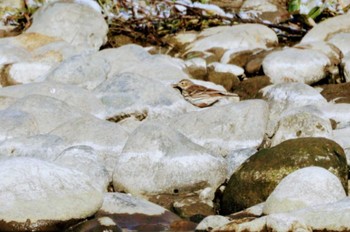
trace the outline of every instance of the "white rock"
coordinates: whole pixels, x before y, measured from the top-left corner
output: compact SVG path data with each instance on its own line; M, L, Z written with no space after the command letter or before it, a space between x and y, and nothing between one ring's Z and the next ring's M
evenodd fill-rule
M10 139L15 137L26 136L34 135L39 133L39 130L37 121L34 116L24 111L13 109L8 109L4 110L1 110L0 113L0 140Z
M118 191L126 191L138 195L150 195L160 193L170 193L202 189L206 187L211 187L214 189L222 183L226 176L226 168L223 158L209 154L203 147L193 143L183 135L174 129L159 123L145 122L136 129L130 136L120 156L118 157L113 175L113 182L114 188Z
M186 78L191 77L184 71L186 66L183 60L170 57L170 56L158 54L159 55L154 55L136 65L134 64L124 71L131 72L151 78L157 80L161 81L165 83L169 83L173 81L179 81ZM168 70L165 72L159 71L161 70Z
M75 46L81 50L93 50L97 51L106 41L106 36L108 31L108 27L102 15L90 7L82 4L78 4L70 2L53 2L55 3L45 5L33 14L33 22L29 29L25 32L35 32L50 36L61 38ZM52 17L52 15L59 15L59 17Z
M217 15L226 17L231 18L232 16L231 14L227 13L218 6L213 4L197 2L193 2L193 7L198 8L203 10L203 14L206 15L212 16L213 15Z
M205 217L198 225L197 224L196 231L200 230L201 231L211 231L211 229L224 225L230 222L229 218L219 215L213 215Z
M337 33L331 37L328 41L328 42L333 44L342 51L343 54L346 54L350 52L350 46L348 42L350 39L350 33L345 33L345 32L343 33Z
M95 10L95 11L100 13L102 10L98 3L93 0L65 0L65 2L72 2L76 3L83 4L90 7ZM44 5L44 4L56 2L63 1L61 0L42 0L39 2L36 0L26 0L26 3L28 7L33 7L31 8L40 7Z
M147 52L143 47L136 45L130 44L117 48L109 49L105 49L95 54L97 56L104 59L109 63L111 69L108 76L110 78L118 74L125 72L129 72L141 75L150 78L166 82L173 81L178 81L185 78L189 78L189 76L184 70L186 66L185 65L184 61L164 55L152 55ZM161 70L168 70L165 72L159 71Z
M96 53L88 55L80 55L74 56L62 62L58 67L54 68L51 72L46 75L46 80L58 82L67 84L76 85L80 87L85 89L92 90L100 84L107 79L107 75L111 68L104 58L94 55Z
M80 117L82 115L81 112L74 109L65 103L61 101L47 96L39 95L30 95L19 99L11 105L8 109L13 110L18 110L27 112L32 115L33 115L37 123L38 128L40 133L47 133L49 132L58 126L74 118Z
M339 179L333 174L324 168L318 167L306 167L293 172L284 178L282 180L266 200L263 211L265 214L280 213L292 211L321 204L334 203L346 197L345 191Z
M269 105L270 112L267 130L268 135L271 136L274 134L276 125L282 113L288 110L304 106L319 106L327 103L326 99L315 89L305 84L299 83L281 83L279 84L271 85L266 87L261 90L263 94L264 99L266 99Z
M237 231L241 232L248 231L264 231L266 228L266 216L262 217L261 217L254 220L250 220L240 221L239 222L235 221L235 220L225 225L213 229L212 232L231 231Z
M31 223L35 223L39 220L53 220L64 221L72 219L82 219L92 215L97 211L102 204L102 194L94 188L90 181L88 176L80 172L59 166L49 162L30 158L19 157L0 161L0 174L2 177L0 183L0 199L2 206L0 210L0 218L6 222L25 222L29 220Z
M303 38L300 43L311 43L317 41L328 41L332 35L336 34L337 33L346 32L349 30L350 26L350 14L345 14L343 15L337 16L329 18L325 20L324 20L315 26L310 30L308 32Z
M130 214L128 215L137 214L141 214L150 216L155 215L161 215L167 212L171 213L164 208L158 205L141 198L139 198L126 194L114 192L115 193L105 193L104 197L104 201L102 206L100 210L104 213L113 214Z
M320 231L341 231L350 229L350 198L348 197L334 203L322 204L291 212L289 213L284 213L278 218L282 219L283 217L290 218L294 218L294 220L302 223L306 225L313 231L317 230ZM273 213L271 216L275 217Z
M12 80L16 83L26 84L27 83L37 82L41 81L41 77L45 75L51 70L52 66L49 64L41 62L35 62L31 61L29 62L20 62L12 64L9 70L9 74L8 78Z
M188 43L190 43L194 41L195 41L198 36L198 32L194 31L184 31L186 32L181 32L177 34L176 34L174 38L176 39L176 41L182 45L184 45Z
M90 7L96 11L96 12L101 13L102 10L100 5L98 4L99 3L93 0L74 0L75 3L77 3L85 5Z
M64 166L68 168L74 169L86 174L89 178L92 184L98 189L102 192L106 192L108 186L111 179L107 170L101 159L98 156L97 152L92 148L88 146L81 145L79 146L73 146L66 149L60 154L58 156L54 161L54 163L60 165Z
M244 73L244 69L236 65L229 64L225 64L217 62L213 62L208 65L208 67L213 67L215 72L226 73L231 73L235 75L236 76L242 76Z
M120 154L125 144L128 137L128 133L120 126L118 124L102 120L92 117L80 117L64 123L49 133L59 136L65 140L68 144L75 145L86 145L91 147L97 152L99 157L103 162L111 176L113 171L116 159Z
M284 115L279 119L275 134L271 141L271 146L275 146L279 144L284 141L295 138L310 137L319 137L332 138L332 128L330 120L322 118L312 113L305 111L300 112L291 113Z
M116 74L116 73L120 73L124 72L131 66L139 65L142 61L147 59L152 56L142 47L138 45L133 44L129 44L116 48L104 49L92 55L98 57L95 59L103 59L107 61L110 66L110 70L108 76L110 77Z
M334 203L322 204L317 205L294 211L283 213L272 214L247 222L241 222L237 223L231 222L221 227L216 228L211 231L262 231L267 229L273 231L285 232L290 231L300 232L323 231L340 231L349 230L350 226L350 197L345 197L345 198Z
M121 73L123 74L116 75L104 82L93 90L96 95L106 107L107 117L114 117L120 115L135 114L144 114L147 118L160 117L169 117L177 115L196 108L182 98L179 92L169 85L165 85L158 81L147 77L131 73Z
M301 219L303 218L296 218L290 215L282 214L272 214L267 217L266 224L267 228L271 229L272 231L285 232L293 231L294 232L312 232L312 228L311 227L306 225L306 223Z
M0 152L1 156L25 156L30 157L52 161L68 146L63 140L63 139L57 136L48 134L37 134L39 135L17 137L10 139L8 139L0 143Z
M230 222L224 225L215 228L211 231L263 231L266 226L266 217L263 216L262 213L264 205L264 202L258 204L241 211L231 214L230 217L234 218L238 218L237 220L233 220ZM241 220L242 216L243 216L248 214L250 219L246 220ZM251 219L255 217L258 217L258 219L254 220Z
M237 52L245 50L253 50L257 48L261 48L266 49L267 45L277 43L278 40L275 32L267 27L260 24L241 24L243 25L227 26L222 26L209 28L202 31L199 35L197 40L187 46L187 52L202 51L206 51L212 48L216 48L231 49Z
M4 110L5 109L15 102L18 99L14 97L4 96L0 96L0 110Z
M326 77L326 73L325 70L328 65L330 65L330 61L328 57L322 52L316 50L310 49L284 48L283 50L270 53L265 57L262 64L265 75L267 75L272 83L295 82L299 82L303 83L310 84L314 83Z
M57 40L53 41L49 41L46 43L40 46L36 47L31 51L33 55L33 60L35 61L39 61L43 62L44 61L50 64L52 64L53 67L58 64L64 60L69 58L80 53L78 49L69 43L63 40ZM24 34L21 34L21 36L25 36L25 35L29 36L29 39L24 38L23 40L29 44L33 43L35 43L30 40L37 40L37 38L31 38L29 35L32 33L28 33ZM41 38L38 35L39 39ZM40 36L43 37L43 35Z
M323 104L319 106L318 107L318 108L321 112L322 117L333 119L336 123L336 128L339 129L343 128L348 127L350 126L350 105L346 103L339 103L335 104L333 103L329 103L327 104Z
M33 94L37 94L54 98L62 101L74 108L76 110L80 110L84 112L89 113L95 116L100 118L104 118L105 112L105 107L97 97L89 91L73 85L64 84L55 82L50 82L44 81L44 82L10 86L5 88L0 88L0 96L14 97L19 98L26 97Z
M300 43L295 45L294 48L303 49L310 49L318 51L324 53L330 60L332 65L338 65L340 62L343 56L343 54L341 50L336 46L329 42L321 41L314 41L316 42L308 43Z
M9 64L16 63L14 62L24 61L30 59L32 55L31 56L30 52L23 48L19 46L8 43L8 39L0 39L0 55L1 53L0 60L0 65Z
M235 150L247 148L256 148L262 143L267 123L268 115L268 107L265 101L259 100L249 100L223 106L213 107L203 110L195 112L190 112L171 119L169 125L176 129L192 140L194 142L212 151L212 153L217 155L226 156Z
M4 54L0 59L0 64L10 64L5 73L7 75L6 78L11 80L16 83L26 83L42 81L42 76L46 75L51 69L67 58L78 53L77 49L68 43L60 39L35 33L24 33L15 37L11 37L0 39L0 52Z

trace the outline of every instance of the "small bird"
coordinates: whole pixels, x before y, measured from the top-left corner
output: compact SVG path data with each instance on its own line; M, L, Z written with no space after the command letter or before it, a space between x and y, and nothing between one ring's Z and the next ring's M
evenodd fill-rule
M239 97L237 94L211 89L201 85L198 85L187 79L184 79L177 83L178 84L173 84L172 87L175 88L179 89L185 100L198 107L202 108L211 106L216 103L221 99L226 98L235 98L232 100L239 101Z

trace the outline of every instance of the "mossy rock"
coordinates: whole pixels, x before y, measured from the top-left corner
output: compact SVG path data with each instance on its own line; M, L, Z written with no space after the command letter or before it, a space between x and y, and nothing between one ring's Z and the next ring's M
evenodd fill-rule
M259 151L242 164L240 168L232 175L222 196L220 207L221 214L228 214L239 211L259 203L264 202L282 179L292 172L301 168L311 166L317 166L325 168L337 176L340 180L347 193L348 168L344 151L336 142L325 138L299 138L285 141L274 147Z

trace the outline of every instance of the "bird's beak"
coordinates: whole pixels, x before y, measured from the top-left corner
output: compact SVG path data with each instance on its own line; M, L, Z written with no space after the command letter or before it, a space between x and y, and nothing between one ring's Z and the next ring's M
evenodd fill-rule
M177 88L178 86L178 84L173 84L171 85L173 88Z

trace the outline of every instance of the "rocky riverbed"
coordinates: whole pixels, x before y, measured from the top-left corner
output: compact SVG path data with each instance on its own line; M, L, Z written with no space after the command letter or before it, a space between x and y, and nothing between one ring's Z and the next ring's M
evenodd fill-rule
M199 32L189 31L176 34L171 40L179 52L175 55L159 54L157 48L130 44L116 48L100 49L107 41L108 25L95 1L61 1L45 3L33 16L32 25L20 35L0 38L0 231L255 231L350 231L350 199L348 195L348 185L350 154L350 12L329 18L317 24L294 46L280 46L276 31L262 24L252 23L208 28ZM195 93L172 87L184 79L192 80ZM272 3L261 3L259 10L266 16L271 16ZM211 103L202 108L191 104L192 99ZM251 0L230 7L248 10ZM227 10L231 4L220 0L220 6ZM226 96L212 102L218 93ZM235 101L230 101L230 93L235 93Z

